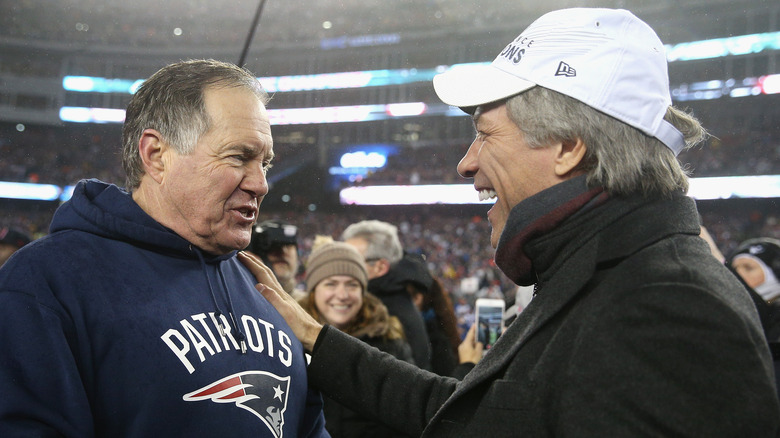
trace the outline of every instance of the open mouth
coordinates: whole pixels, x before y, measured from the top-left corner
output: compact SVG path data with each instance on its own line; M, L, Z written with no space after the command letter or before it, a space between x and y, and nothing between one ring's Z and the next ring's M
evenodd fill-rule
M496 199L497 197L497 193L495 190L489 189L482 189L478 191L479 199L480 201L484 201L490 199Z
M256 217L257 210L256 210L252 208L240 208L236 210L242 217L243 218L248 221L254 221Z

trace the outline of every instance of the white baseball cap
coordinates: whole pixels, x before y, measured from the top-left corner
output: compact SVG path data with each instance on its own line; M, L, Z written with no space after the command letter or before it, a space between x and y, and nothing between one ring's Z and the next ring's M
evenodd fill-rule
M662 42L648 25L627 10L595 8L572 8L549 12L538 19L507 45L491 64L455 67L433 78L435 92L444 103L459 107L474 107L508 98L538 85L569 96L657 138L677 154L685 145L683 134L663 118L671 102L666 56Z

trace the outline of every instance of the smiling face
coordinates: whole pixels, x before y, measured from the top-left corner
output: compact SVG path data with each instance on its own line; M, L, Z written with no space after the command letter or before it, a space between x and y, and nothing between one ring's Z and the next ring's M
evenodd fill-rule
M182 155L161 139L155 139L156 131L148 130L141 142L156 143L158 152L149 154L151 165L134 197L153 218L203 250L212 254L225 254L231 251L245 248L250 242L252 227L257 218L258 206L268 191L266 174L273 156L270 124L265 105L250 91L242 87L205 89L204 94L205 107L210 119L209 131L200 136L192 153Z
M356 318L362 307L363 299L362 287L359 281L353 277L345 275L334 275L324 279L317 284L312 292L314 295L314 302L317 310L324 320L329 324L339 329L343 329L349 326L352 321Z
M522 130L509 118L505 103L497 103L478 107L473 118L477 134L475 139L458 165L458 173L467 178L473 178L475 187L481 200L493 198L497 201L487 214L492 227L491 244L495 249L506 224L509 213L514 206L525 199L568 178L570 174L562 177L556 169L556 157L561 149L559 144L546 147L532 148L525 142Z

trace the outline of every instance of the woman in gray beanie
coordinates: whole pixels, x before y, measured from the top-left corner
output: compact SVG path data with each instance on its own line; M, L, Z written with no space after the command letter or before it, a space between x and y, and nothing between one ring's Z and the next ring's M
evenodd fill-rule
M315 246L306 263L305 283L308 295L299 301L303 308L321 323L330 325L402 360L413 363L411 348L406 340L399 319L389 315L387 309L378 298L366 291L368 280L363 258L353 246L342 242L329 241ZM333 438L350 437L399 437L404 435L365 418L323 395L326 428Z

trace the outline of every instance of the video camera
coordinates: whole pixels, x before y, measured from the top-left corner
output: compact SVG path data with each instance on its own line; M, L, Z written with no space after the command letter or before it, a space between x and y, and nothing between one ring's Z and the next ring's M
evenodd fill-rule
M250 244L248 250L262 257L274 248L286 245L295 245L297 249L297 239L298 227L283 221L275 220L268 220L256 225L253 230Z

